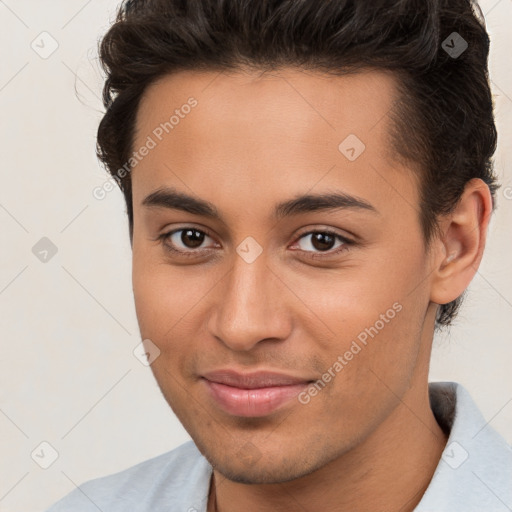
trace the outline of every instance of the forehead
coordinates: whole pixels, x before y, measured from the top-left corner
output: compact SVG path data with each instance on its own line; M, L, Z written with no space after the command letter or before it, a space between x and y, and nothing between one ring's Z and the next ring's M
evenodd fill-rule
M144 136L162 122L168 121L172 114L187 104L188 98L194 98L198 104L189 115L194 118L194 123L183 123L179 131L182 137L200 136L206 133L211 137L226 128L232 134L239 130L248 131L255 128L262 134L283 136L293 131L296 137L303 135L306 140L311 139L314 130L320 137L327 131L342 133L349 130L363 137L371 132L390 110L396 96L394 75L387 71L367 70L340 76L291 68L284 68L273 72L240 71L182 71L162 77L146 89L139 106L136 126L138 135ZM378 139L379 129L370 136ZM289 121L294 121L294 126L287 125Z
M224 195L234 205L232 197L236 193L245 207L261 205L262 192L270 204L285 196L316 187L328 187L367 198L372 202L371 196L393 193L413 198L416 192L410 171L405 172L391 157L389 138L389 115L396 97L395 77L390 72L367 70L342 76L336 76L290 68L272 72L211 72L184 71L164 76L146 89L138 110L133 150L137 151L151 139L154 146L132 171L134 205L158 187L168 184L196 194L214 203L222 200Z

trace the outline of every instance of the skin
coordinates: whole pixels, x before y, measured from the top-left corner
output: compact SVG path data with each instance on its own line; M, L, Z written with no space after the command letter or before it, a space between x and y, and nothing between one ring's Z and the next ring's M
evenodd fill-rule
M474 277L482 256L491 206L489 188L480 180L470 181L455 212L439 220L442 234L427 251L420 226L418 181L412 166L392 160L389 150L389 113L395 93L394 76L373 69L337 78L290 68L264 74L240 70L230 73L188 71L166 76L146 89L138 113L134 149L141 147L154 129L192 96L199 103L133 170L133 290L142 339L150 339L162 351L151 367L165 399L214 469L208 510L224 512L345 510L358 511L413 511L429 483L447 441L429 406L428 372L436 308L458 297ZM397 302L402 308L307 405L294 400L264 418L245 418L225 413L211 400L199 375L227 366L241 371L272 370L312 380L319 379L365 328L369 328ZM275 204L301 194L342 191L370 202L378 212L350 209L308 212L278 220L270 217ZM222 222L170 208L142 206L145 197L160 187L171 187L214 204L222 216ZM328 229L353 241L341 253L332 254L343 243L337 240L323 251L306 232ZM349 161L337 148L349 133L364 141L367 149L354 161ZM209 230L197 247L179 233L166 241L157 236L189 227ZM235 251L248 235L262 247L262 253L250 264ZM175 255L165 248L173 245L193 257Z

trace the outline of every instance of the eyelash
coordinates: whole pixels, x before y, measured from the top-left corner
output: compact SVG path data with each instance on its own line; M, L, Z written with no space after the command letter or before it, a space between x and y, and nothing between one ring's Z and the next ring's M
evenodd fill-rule
M323 252L314 252L299 250L299 252L305 253L306 258L314 259L330 258L350 249L350 247L354 245L354 242L329 229L316 229L301 234L297 239L297 241L309 235L320 233L335 237L337 239L342 242L342 245L336 249ZM188 230L193 230L213 238L213 237L206 229L200 229L190 226L176 229L158 236L157 240L160 240L166 251L186 257L197 257L198 253L207 249L188 250L184 251L171 246L166 241L175 233Z

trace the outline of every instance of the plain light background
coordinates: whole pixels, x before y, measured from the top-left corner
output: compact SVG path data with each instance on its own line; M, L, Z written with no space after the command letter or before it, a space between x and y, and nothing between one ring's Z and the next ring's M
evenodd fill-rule
M96 129L103 111L100 99L103 78L98 66L96 44L113 20L118 0L63 1L0 0L0 40L2 52L0 75L1 141L0 233L0 323L2 338L0 357L0 511L39 512L88 479L112 473L169 450L190 439L162 397L150 371L132 353L140 341L131 288L131 254L125 208L121 192L116 188L101 201L94 198L91 191L108 178L95 156ZM491 222L486 254L454 328L435 339L430 379L458 381L467 387L489 424L512 443L512 258L512 70L510 65L512 0L485 0L480 2L491 38L490 68L500 143L495 161L503 187L498 193L498 208ZM57 253L44 264L31 249L45 236L57 247ZM58 459L46 470L35 461L50 460L52 450L41 442L48 442L58 453ZM59 47L44 59L39 54L52 50L52 44Z

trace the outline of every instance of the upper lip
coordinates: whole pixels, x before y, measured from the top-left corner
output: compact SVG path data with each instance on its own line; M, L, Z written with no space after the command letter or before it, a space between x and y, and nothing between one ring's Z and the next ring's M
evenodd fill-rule
M203 374L202 377L210 381L244 389L254 389L259 388L281 386L307 383L311 381L304 378L292 376L280 373L267 371L260 371L249 373L240 373L234 370L228 369L222 369Z

